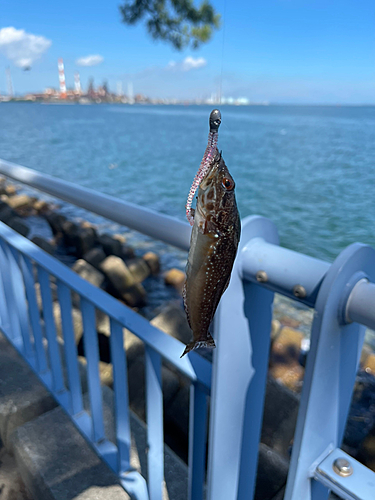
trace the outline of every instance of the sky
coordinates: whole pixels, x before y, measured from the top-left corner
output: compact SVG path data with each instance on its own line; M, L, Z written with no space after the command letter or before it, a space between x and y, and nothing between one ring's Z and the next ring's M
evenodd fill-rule
M375 104L375 0L213 0L212 4L222 16L222 25L210 42L195 50L188 49L178 52L166 43L153 41L142 24L132 27L122 24L118 6L122 0L103 0L50 2L52 0L0 0L0 93L6 93L7 85L5 69L10 67L15 93L40 92L47 87L58 87L57 59L61 57L64 61L67 87L73 87L75 71L79 71L82 86L85 90L91 76L96 86L108 80L110 90L116 91L119 81L125 93L131 82L135 93L141 93L153 98L204 99L215 93L227 97L246 97L252 102L265 102L285 104ZM23 71L23 66L31 66L30 71Z

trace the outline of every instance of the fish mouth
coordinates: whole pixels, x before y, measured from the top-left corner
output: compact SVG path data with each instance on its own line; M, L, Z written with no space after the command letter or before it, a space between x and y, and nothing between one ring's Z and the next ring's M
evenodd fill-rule
M200 184L200 188L204 190L208 187L209 183L212 182L220 165L222 158L221 154L216 148L216 153L211 163L205 176L202 180Z

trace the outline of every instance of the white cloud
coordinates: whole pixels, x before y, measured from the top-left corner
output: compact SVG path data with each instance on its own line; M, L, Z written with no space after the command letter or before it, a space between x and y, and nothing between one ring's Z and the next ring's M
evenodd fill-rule
M0 29L0 52L4 54L9 60L13 61L16 66L23 68L32 65L50 46L52 42L44 37L27 33L23 30L18 30L13 27L8 27Z
M207 60L202 57L196 58L190 57L192 56L188 56L182 61L178 62L178 63L174 61L170 61L167 66L167 69L182 71L186 72L194 69L198 69L203 67L207 65Z
M94 66L100 64L104 59L102 56L98 55L88 55L90 56L82 57L76 60L76 64L79 66Z
M188 71L194 69L198 69L202 67L206 66L207 62L203 57L198 58L194 58L190 56L188 56L183 60L182 65L183 72L184 71Z

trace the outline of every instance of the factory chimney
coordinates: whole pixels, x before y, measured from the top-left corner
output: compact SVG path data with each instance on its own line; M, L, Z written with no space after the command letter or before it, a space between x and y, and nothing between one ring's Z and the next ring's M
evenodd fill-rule
M14 94L12 80L11 76L10 67L7 67L6 69L7 83L8 95L11 99L12 98Z
M61 58L59 59L58 60L59 82L60 86L60 98L65 100L67 96L66 92L66 88L65 77L63 59Z
M74 76L75 92L77 95L81 95L81 89L80 76L79 72L76 72Z

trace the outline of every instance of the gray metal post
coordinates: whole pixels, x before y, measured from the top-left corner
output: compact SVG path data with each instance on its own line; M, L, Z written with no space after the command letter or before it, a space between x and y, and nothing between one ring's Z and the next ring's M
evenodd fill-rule
M315 307L316 311L311 334L311 347L308 357L290 468L285 496L285 500L322 500L328 497L328 489L312 481L317 465L332 451L340 446L343 435L364 335L364 327L356 323L347 324L344 319L348 297L357 282L367 276L370 280L375 281L375 249L359 244L353 244L343 251L331 266L320 288Z

